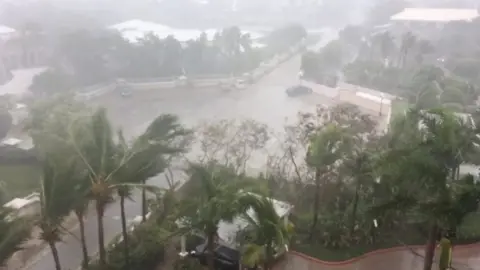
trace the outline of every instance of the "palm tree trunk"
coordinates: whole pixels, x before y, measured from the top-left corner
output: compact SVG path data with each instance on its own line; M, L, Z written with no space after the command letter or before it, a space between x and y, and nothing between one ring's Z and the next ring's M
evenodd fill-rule
M432 269L434 253L435 253L436 239L437 241L438 228L436 223L432 223L431 228L430 226L429 234L427 242L425 249L425 254L424 265L423 270L430 270Z
M266 248L265 253L265 260L263 266L263 270L270 270L272 261L273 263L274 256L272 247L269 245L268 245L264 248Z
M315 176L315 191L314 195L313 212L313 218L310 231L310 240L312 240L316 237L314 237L318 220L319 205L320 195L320 180L321 174L320 169L316 169Z
M357 183L355 191L355 194L353 203L351 219L350 230L350 236L351 238L353 234L355 229L356 219L356 215L358 206L359 196L359 191L360 185Z
M145 222L146 220L147 210L147 206L146 189L144 188L142 188L142 210L142 222ZM146 180L143 180L142 183L144 185L146 184Z
M76 209L75 212L76 217L79 222L80 230L80 238L82 250L82 258L83 256L82 263L82 268L84 269L88 269L88 265L89 261L88 252L86 241L85 231L84 216L85 212L84 209Z
M207 265L209 270L215 270L214 255L215 245L214 241L216 234L216 232L210 232L208 233L207 242L207 258L206 256L207 261Z
M106 253L104 241L104 226L103 222L105 206L103 202L102 202L98 200L96 201L97 221L98 238L99 250L99 263L100 269L105 269L106 267Z
M55 269L57 270L61 270L61 266L59 257L57 248L56 247L55 242L48 242L48 244L51 250L55 265Z
M129 251L128 234L126 221L125 206L125 196L120 196L120 201L121 217L122 229L123 241L124 251L125 269L130 269L129 264L130 266L129 255Z

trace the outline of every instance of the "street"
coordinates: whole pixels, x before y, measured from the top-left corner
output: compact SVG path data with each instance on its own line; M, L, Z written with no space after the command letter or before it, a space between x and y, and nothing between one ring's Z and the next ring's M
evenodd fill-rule
M283 64L256 84L246 89L228 93L223 93L219 91L202 91L202 89L180 90L174 93L169 93L167 98L134 98L108 97L104 100L110 100L105 105L109 112L109 116L116 125L123 127L125 134L129 137L142 132L155 117L163 113L170 113L178 115L183 124L192 127L204 120L213 121L223 119L253 119L266 124L276 131L281 132L286 121L294 120L299 111L313 110L318 103L331 104L331 98L316 94L295 98L288 97L285 92L286 88L299 83L298 76L300 64L300 57L296 57ZM72 235L66 234L63 242L57 244L62 268L73 270L77 269L81 263L81 249L79 240L79 231L77 227L72 231ZM105 214L105 243L111 241L121 230L119 204L115 203L109 206ZM94 212L90 212L85 223L88 249L91 256L98 251L97 234L97 224ZM26 269L45 270L51 270L55 268L49 249L35 257ZM131 220L140 213L139 193L133 195L134 201L127 201L126 206L127 218ZM165 176L161 175L149 180L149 184L165 187L167 186ZM112 103L112 99L118 99ZM180 173L175 174L180 177Z

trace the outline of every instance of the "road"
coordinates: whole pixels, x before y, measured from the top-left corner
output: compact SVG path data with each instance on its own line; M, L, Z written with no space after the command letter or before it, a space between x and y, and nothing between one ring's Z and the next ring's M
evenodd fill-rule
M315 94L298 98L289 98L285 93L285 88L299 83L297 76L300 68L300 57L296 57L283 64L256 84L246 89L228 93L222 93L215 89L205 90L198 89L182 90L149 96L142 96L144 93L124 99L117 96L107 96L100 101L109 109L109 115L114 123L123 127L127 136L131 136L142 132L155 117L163 113L170 113L178 115L183 123L191 127L202 121L210 120L251 118L267 124L276 131L282 131L285 121L294 119L299 111L313 110L318 103L330 104L332 99ZM78 228L72 230L72 235L65 235L64 241L57 245L61 263L63 269L75 270L81 264L81 253ZM105 239L108 244L121 230L119 205L116 203L109 206L105 214ZM89 212L85 223L88 249L91 254L98 252L97 237L97 224L94 212ZM26 269L31 270L51 270L55 268L49 249L45 250L34 259ZM128 201L125 206L128 219L132 219L140 214L139 193L133 195L134 201ZM154 184L161 187L166 187L167 183L163 175L150 179L148 184Z

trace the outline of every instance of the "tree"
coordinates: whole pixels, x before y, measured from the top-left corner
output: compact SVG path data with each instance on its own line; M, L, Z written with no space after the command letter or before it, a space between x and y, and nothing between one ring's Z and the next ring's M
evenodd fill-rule
M130 157L123 165L119 163L119 169L113 176L114 180L118 185L117 190L120 200L121 217L122 227L125 263L126 267L129 268L129 250L127 224L125 209L124 205L125 199L129 197L131 193L131 189L136 184L142 184L142 217L145 222L147 213L146 186L146 181L150 178L162 173L168 165L167 160L167 156L185 152L186 148L185 139L189 132L178 123L178 118L172 115L161 115L154 120L147 129L145 133L136 138L130 147L120 133L119 135L120 141L119 150L120 152L119 157Z
M330 125L312 137L312 140L309 146L309 150L307 154L307 162L315 171L314 181L315 191L313 206L313 218L310 231L310 236L314 239L318 219L322 186L325 186L328 178L334 171L334 164L341 159L344 154L347 138L346 133L341 127L331 123Z
M189 183L191 186L190 192L186 195L193 199L190 201L192 212L184 218L184 223L189 229L203 232L207 240L207 265L210 270L215 270L214 259L215 241L219 224L222 221L231 221L238 215L245 212L250 206L249 203L251 199L245 199L250 196L246 191L249 184L239 181L237 175L230 169L214 164L206 165L191 164L188 170L190 177Z
M478 196L478 187L471 176L459 179L459 168L471 151L475 151L477 138L476 133L471 127L467 127L461 120L446 110L435 109L422 112L411 111L397 124L393 128L395 135L390 142L390 148L382 158L382 185L395 185L395 189L390 189L391 194L374 208L377 213L383 213L394 210L403 212L410 222L421 225L428 229L428 237L425 253L424 270L431 270L436 241L439 234L457 226L466 214L476 209L476 202L474 198Z
M266 197L258 198L251 197L255 200L250 203L254 214L245 213L242 216L248 223L245 239L246 241L242 254L242 263L250 267L254 267L259 265L263 265L263 269L267 270L271 269L276 254L279 250L283 250L284 246L288 244L293 229L293 225L289 223L285 223L283 219L279 217L276 211L272 200Z
M33 140L37 154L41 157L47 157L53 154L68 157L77 155L70 142L70 134L73 128L81 123L85 124L89 120L90 114L90 110L82 103L74 100L71 96L65 95L60 95L54 97L38 101L32 106L27 119L25 128ZM76 193L70 194L74 203L73 210L78 220L80 228L80 241L82 248L82 254L83 258L82 265L85 269L88 264L89 259L86 241L84 221L90 200L88 193L90 189L90 178L84 173L85 169L81 162L77 161L79 167L79 171L69 177L71 187L76 189Z
M51 250L55 264L56 270L61 270L60 260L56 246L57 242L61 241L62 229L62 223L65 218L75 206L74 195L76 191L75 187L72 188L72 184L68 179L76 173L76 162L70 158L58 157L53 158L51 156L43 160L43 168L42 187L40 200L41 206L40 216L38 221L38 225L41 231L40 238L48 244ZM60 161L62 159L65 161Z
M15 214L13 210L4 206L0 207L0 266L4 266L9 258L18 251L22 250L22 244L30 238L30 234L32 226L32 223L28 220L24 218L19 218L19 217L12 219Z

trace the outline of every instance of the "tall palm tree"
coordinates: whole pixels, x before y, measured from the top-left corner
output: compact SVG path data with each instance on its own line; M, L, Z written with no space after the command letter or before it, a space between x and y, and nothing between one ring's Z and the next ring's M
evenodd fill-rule
M166 165L162 155L178 153L184 149L180 137L189 133L178 123L176 116L166 115L158 117L149 127L146 132L138 137L130 147L126 142L121 131L114 133L107 117L105 109L98 109L92 116L88 123L82 122L72 130L72 142L78 157L87 169L90 182L89 196L95 203L97 215L99 242L99 264L105 268L106 262L106 253L105 248L103 219L106 206L113 201L113 196L116 192L120 197L120 201L126 258L128 260L128 242L124 204L125 200L130 193L131 189L136 187L142 188L145 193L147 189L155 189L141 184L149 178L162 172ZM143 213L146 213L146 194L142 200Z
M58 158L47 158L43 160L43 175L41 183L42 185L40 200L41 205L38 223L41 233L40 238L49 245L54 259L56 270L61 270L60 260L56 246L57 242L61 241L62 229L62 223L67 215L71 212L75 204L74 196L75 190L68 178L73 175L76 169L76 164L73 160L63 161Z
M245 213L242 216L248 223L246 238L247 242L244 247L242 254L242 263L249 267L253 267L259 265L263 265L263 269L267 270L271 269L272 263L275 258L276 252L284 249L285 245L288 245L290 236L293 229L293 225L289 223L287 225L282 218L278 216L272 200L263 196L262 198L254 198L254 200L250 202L253 215Z
M207 261L208 269L215 270L214 259L215 240L217 237L217 232L220 221L231 221L240 214L245 212L250 206L245 198L249 196L247 192L241 192L250 185L244 182L238 181L238 176L228 168L220 167L214 164L208 166L196 164L191 164L188 170L190 177L189 185L192 185L191 193L192 212L184 220L186 225L189 229L203 232L207 240L206 248L207 250Z
M154 120L143 134L136 138L130 147L120 131L119 136L119 157L123 157L128 156L129 158L123 165L119 163L120 168L114 175L114 182L118 184L117 191L120 201L122 227L124 250L124 256L127 269L129 265L129 257L127 227L125 209L124 203L126 198L130 196L132 187L142 187L142 217L145 222L147 211L146 192L147 190L146 181L150 178L162 173L167 167L167 155L174 155L185 151L187 145L183 143L187 135L189 135L189 130L184 129L178 122L178 118L172 115L161 115ZM134 184L142 184L142 186L138 186Z
M71 141L79 158L88 171L88 177L90 181L90 186L88 191L88 195L94 202L97 215L97 223L99 250L99 264L103 269L106 265L106 253L104 239L104 229L103 220L106 206L113 201L113 195L116 187L113 178L113 174L120 169L119 160L121 164L125 163L127 157L119 157L118 146L115 141L114 133L107 117L105 109L98 109L91 117L89 122L78 125L72 128L71 137Z
M73 180L75 192L73 196L75 203L73 209L73 211L77 219L79 224L80 234L80 241L82 252L82 269L88 269L89 259L88 250L86 241L85 226L85 217L88 211L89 204L91 200L88 194L90 186L90 180L86 172L87 171L83 169L76 172L71 178Z

